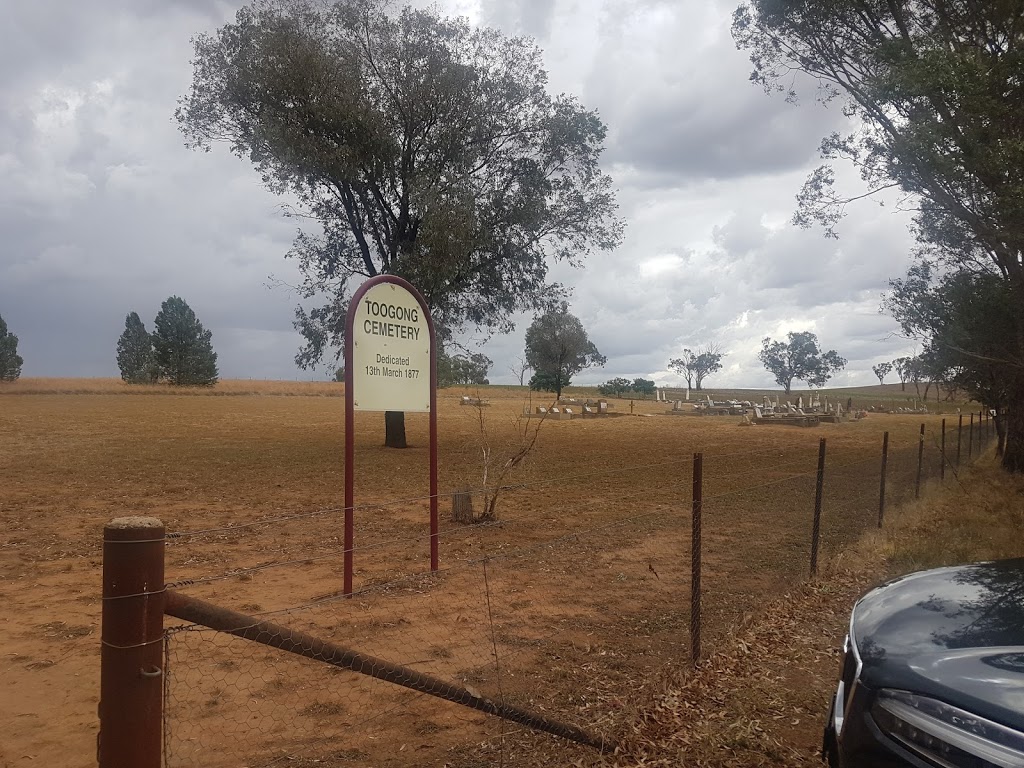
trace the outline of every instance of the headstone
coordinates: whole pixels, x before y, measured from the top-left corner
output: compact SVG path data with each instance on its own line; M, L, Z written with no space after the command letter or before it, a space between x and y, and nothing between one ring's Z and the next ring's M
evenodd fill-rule
M536 409L536 413L539 414L547 414L548 412L547 408L542 406L538 406Z
M598 401L598 413L607 413L608 407L608 403L605 401Z
M758 406L754 406L754 409L755 415L758 419L763 418L763 414L761 408Z
M803 401L802 396L798 396L797 408L798 410L802 410L803 406Z

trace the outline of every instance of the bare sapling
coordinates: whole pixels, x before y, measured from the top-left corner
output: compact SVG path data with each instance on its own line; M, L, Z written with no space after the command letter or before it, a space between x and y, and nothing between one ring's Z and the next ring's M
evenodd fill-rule
M473 450L481 471L479 491L482 495L482 507L478 516L473 507L473 492L467 484L453 495L452 517L456 523L477 523L490 522L497 519L497 505L502 492L508 489L507 481L511 473L524 462L536 446L542 426L551 408L546 408L542 414L530 414L531 397L523 414L514 418L511 425L515 435L513 440L493 440L484 409L486 404L478 394L473 404L478 425L477 440ZM496 449L495 443L501 447Z

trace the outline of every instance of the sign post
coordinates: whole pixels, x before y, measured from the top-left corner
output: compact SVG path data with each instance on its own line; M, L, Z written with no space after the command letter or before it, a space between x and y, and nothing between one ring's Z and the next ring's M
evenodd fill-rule
M344 538L344 595L351 595L354 539L354 411L429 412L430 555L432 572L438 570L438 517L435 329L427 305L419 292L407 280L391 275L380 275L367 280L353 295L347 312L345 334L345 501Z

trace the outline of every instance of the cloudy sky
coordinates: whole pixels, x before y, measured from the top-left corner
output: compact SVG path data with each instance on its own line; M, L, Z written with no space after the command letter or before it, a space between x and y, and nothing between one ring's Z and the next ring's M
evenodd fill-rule
M573 287L572 307L609 364L576 377L580 383L640 375L668 385L681 381L665 365L685 347L714 341L727 352L724 369L709 385L764 387L773 383L756 358L762 337L809 329L850 361L836 386L872 383L871 364L914 350L877 306L888 279L904 273L911 244L908 215L867 202L852 209L837 241L789 225L800 183L816 164L819 139L844 124L838 109L826 110L807 98L798 108L748 83L749 65L728 34L733 0L442 0L440 9L513 34L533 35L544 49L552 91L571 93L599 112L610 129L604 165L616 182L628 235L617 252L592 256L583 270L556 267L553 277ZM294 265L283 259L298 226L281 215L282 200L267 192L252 169L221 146L206 154L187 150L171 114L191 81L191 37L230 20L241 3L229 0L0 0L0 314L20 340L25 376L116 376L115 345L128 311L137 311L148 327L166 296L182 295L212 334L223 378L322 379L325 371L299 371L292 361L301 339L291 326L297 297L285 286L299 282ZM508 383L529 317L522 318L516 333L487 340L482 350L495 361L490 380Z

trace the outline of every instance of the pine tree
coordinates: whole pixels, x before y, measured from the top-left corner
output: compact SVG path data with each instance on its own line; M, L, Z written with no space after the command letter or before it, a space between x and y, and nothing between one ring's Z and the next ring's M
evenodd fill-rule
M155 364L152 339L137 313L133 311L126 316L125 329L117 342L117 361L123 380L130 383L155 383L159 373Z
M0 316L0 381L14 381L20 377L23 358L17 354L18 337L9 332L5 321Z
M213 386L219 377L216 362L217 356L212 347L212 333L204 328L193 311L184 300L175 295L165 300L155 320L155 330L152 335L156 363L161 376L174 386Z

